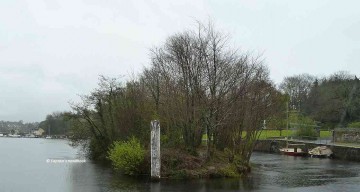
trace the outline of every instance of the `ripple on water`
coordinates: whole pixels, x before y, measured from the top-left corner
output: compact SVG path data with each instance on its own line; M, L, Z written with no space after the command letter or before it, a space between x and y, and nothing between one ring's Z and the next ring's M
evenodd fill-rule
M252 159L255 165L254 174L261 178L263 183L271 184L274 186L280 186L280 188L296 188L300 189L307 188L313 188L319 186L329 186L335 183L339 184L344 183L345 179L348 186L352 186L352 184L359 181L358 173L360 169L359 163L357 164L327 159L320 159L304 158L276 155L265 155L265 158L261 158L262 154L257 157ZM258 155L256 152L255 155Z

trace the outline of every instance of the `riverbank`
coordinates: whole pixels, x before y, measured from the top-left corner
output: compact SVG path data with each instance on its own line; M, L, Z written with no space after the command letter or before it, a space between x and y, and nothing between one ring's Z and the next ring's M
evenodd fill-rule
M194 155L189 153L182 149L170 148L166 148L161 150L161 179L183 179L206 178L238 178L243 176L247 174L251 171L250 165L242 162L239 158L235 158L233 162L230 162L228 156L225 152L219 151L215 151L212 159L208 161L206 154L206 149L204 148L198 150L198 154ZM145 162L148 165L150 165L150 155ZM149 167L144 167L148 170L149 170Z

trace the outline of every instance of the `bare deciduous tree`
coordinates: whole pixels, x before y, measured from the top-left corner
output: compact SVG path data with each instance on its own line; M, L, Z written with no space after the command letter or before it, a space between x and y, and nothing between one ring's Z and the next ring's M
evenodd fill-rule
M166 117L169 126L175 129L181 129L185 145L193 150L200 145L203 133L207 133L207 156L211 157L213 150L221 143L219 135L231 135L234 141L231 145L235 151L235 140L241 140L243 131L248 131L249 140L254 140L253 129L258 130L259 123L268 116L262 107L272 101L269 96L262 106L259 102L260 94L271 95L266 90L270 89L275 90L273 85L269 81L266 68L262 64L261 57L253 57L247 53L243 54L230 48L228 44L229 38L221 33L216 31L211 24L205 26L199 23L197 31L187 31L171 36L163 46L152 51L152 66L144 72L143 78L153 97L162 117ZM176 114L173 118L169 114ZM231 124L237 122L240 124Z

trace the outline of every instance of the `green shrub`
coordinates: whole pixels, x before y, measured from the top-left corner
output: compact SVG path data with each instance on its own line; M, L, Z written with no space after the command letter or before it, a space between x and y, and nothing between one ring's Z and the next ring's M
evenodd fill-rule
M349 124L348 123L348 128L360 128L360 122L353 122Z
M300 116L302 115L298 116L298 119L297 124L298 122L296 134L298 136L304 137L308 137L308 139L317 139L315 138L319 135L318 134L314 128L315 124L316 125L314 121L310 118L305 116Z
M116 141L110 149L108 153L108 157L111 161L114 168L121 171L125 174L130 175L135 175L140 173L141 172L140 168L144 160L145 156L145 151L141 146L139 141L134 137L133 137L128 141L127 142L121 141Z
M313 139L313 138L317 137L317 134L315 130L311 127L302 127L298 128L298 129L296 133L297 136L308 137L309 139Z

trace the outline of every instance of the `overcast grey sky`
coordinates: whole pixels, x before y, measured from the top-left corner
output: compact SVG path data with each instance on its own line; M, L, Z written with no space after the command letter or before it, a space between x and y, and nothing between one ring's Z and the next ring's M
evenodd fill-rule
M195 26L195 20L207 21L210 17L219 29L232 35L234 46L246 51L263 54L274 82L278 83L286 76L302 73L308 73L318 75L327 75L340 70L347 70L360 76L360 1L313 1L290 1L286 0L262 1L245 1L235 0L231 1L179 0L174 1L168 0L155 1L150 0L6 0L0 0L0 120L5 120L30 122L43 120L47 114L56 111L69 110L68 101L78 101L78 94L85 94L96 87L99 74L116 77L140 72L143 67L149 64L149 48L161 45L169 35Z

